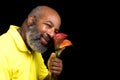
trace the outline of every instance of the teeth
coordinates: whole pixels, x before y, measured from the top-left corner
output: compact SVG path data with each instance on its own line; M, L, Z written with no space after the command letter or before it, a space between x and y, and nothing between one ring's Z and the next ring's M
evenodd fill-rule
M49 41L49 38L47 34L43 34L43 38L47 41Z

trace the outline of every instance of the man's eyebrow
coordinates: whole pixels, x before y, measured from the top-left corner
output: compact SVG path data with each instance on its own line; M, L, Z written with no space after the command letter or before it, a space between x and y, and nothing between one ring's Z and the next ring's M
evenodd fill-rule
M51 21L46 21L49 23L53 26L54 26L53 22Z

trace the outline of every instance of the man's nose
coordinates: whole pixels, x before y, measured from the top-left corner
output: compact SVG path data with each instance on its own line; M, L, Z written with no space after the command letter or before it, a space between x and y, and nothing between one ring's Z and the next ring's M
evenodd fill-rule
M48 33L52 39L54 37L55 33L54 29L51 29Z

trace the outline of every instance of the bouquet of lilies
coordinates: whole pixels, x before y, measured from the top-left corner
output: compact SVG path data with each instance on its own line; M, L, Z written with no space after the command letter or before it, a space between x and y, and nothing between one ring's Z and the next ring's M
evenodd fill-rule
M56 57L59 57L62 51L68 46L72 46L73 45L71 41L65 38L68 36L68 35L64 33L57 33L54 37L54 45ZM52 73L50 79L50 80L54 80Z

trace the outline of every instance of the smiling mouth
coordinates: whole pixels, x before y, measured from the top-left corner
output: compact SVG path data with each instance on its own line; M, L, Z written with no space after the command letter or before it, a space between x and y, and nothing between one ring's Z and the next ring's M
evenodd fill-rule
M47 45L49 43L50 39L49 35L45 34L44 34L42 35L41 36L41 43L45 45Z

